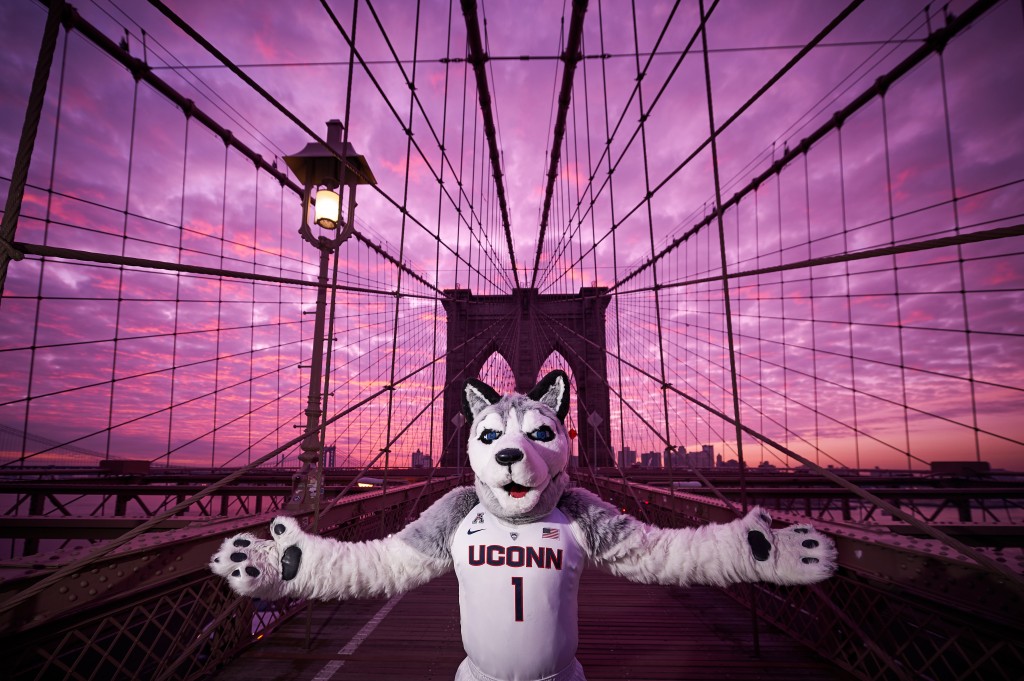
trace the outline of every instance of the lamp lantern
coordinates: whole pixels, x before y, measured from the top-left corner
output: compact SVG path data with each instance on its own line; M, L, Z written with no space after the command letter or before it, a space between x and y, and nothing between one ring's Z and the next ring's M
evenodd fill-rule
M354 232L353 214L355 207L356 187L361 184L376 184L376 180L365 158L356 152L351 143L343 140L344 125L337 119L328 121L326 143L310 142L300 152L284 157L284 161L303 186L303 213L299 231L305 240L318 247L334 249ZM309 224L309 215L312 210L313 222L321 228L334 233L333 237L315 236ZM347 191L348 210L342 212L342 199Z
M314 208L314 217L315 223L324 229L332 230L337 229L340 221L341 221L340 204L341 199L338 193L330 189L324 188L317 191L315 195Z
M309 510L320 495L322 487L321 455L323 428L321 421L326 405L323 395L324 355L329 257L355 230L354 222L356 186L377 183L364 157L358 154L350 143L343 140L344 127L339 119L327 122L327 143L311 142L295 154L284 157L284 161L303 186L302 217L299 232L303 239L319 250L319 269L307 405L305 409L305 435L301 443L298 457L302 464L301 469L293 477L292 494L286 507L292 510ZM309 221L311 211L314 224L326 231L329 236L313 234ZM347 191L347 210L342 214L342 200Z

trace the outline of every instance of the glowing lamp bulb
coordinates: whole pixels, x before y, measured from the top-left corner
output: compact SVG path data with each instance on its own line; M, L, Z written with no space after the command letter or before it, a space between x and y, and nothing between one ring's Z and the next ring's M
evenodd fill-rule
M328 189L321 189L317 191L315 199L315 220L316 224L325 229L336 229L340 220L340 196L335 192Z

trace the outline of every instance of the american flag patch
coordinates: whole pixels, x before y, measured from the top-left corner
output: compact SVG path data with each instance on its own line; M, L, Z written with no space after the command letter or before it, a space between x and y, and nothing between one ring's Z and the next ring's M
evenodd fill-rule
M555 528L551 528L543 527L542 530L542 539L559 539L559 530Z

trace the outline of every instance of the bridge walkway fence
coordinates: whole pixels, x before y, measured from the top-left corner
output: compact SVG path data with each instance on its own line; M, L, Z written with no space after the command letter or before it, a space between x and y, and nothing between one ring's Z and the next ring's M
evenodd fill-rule
M208 559L223 539L242 530L265 534L273 512L236 518L201 518L184 528L141 534L119 548L81 565L1 615L4 649L14 651L11 679L141 678L187 680L209 677L245 648L264 639L304 607L303 601L267 603L236 597L207 568ZM837 540L840 568L834 579L816 587L737 586L724 591L810 650L831 661L846 674L863 679L1017 679L1024 664L1024 629L1020 622L1021 596L1010 584L934 539L902 536L882 527L817 517L812 521ZM346 540L362 540L384 536L398 529L464 478L435 476L425 481L342 498L328 505L319 523L324 534ZM579 480L625 511L667 528L733 520L734 512L723 500L593 474ZM76 564L75 554L56 560L46 555L12 560L4 564L0 596L7 602L55 574L64 565ZM773 509L774 519L782 524L808 521L806 516ZM757 641L758 629L747 624L748 643ZM996 551L988 550L995 560L1010 560Z
M935 539L904 536L882 527L770 510L776 526L810 521L836 539L839 568L831 580L809 587L784 587L765 584L737 585L724 591L787 634L859 679L905 681L913 679L960 680L1018 680L1024 665L1024 599L1014 583L970 560ZM734 511L719 499L606 477L588 476L579 481L628 513L645 516L658 525L670 527L689 526L734 520ZM1024 572L1017 549L1005 555L999 550L977 548L1019 572Z
M224 539L242 531L268 537L267 528L276 511L244 517L201 519L185 528L142 534L111 552L85 564L32 597L0 613L0 639L9 656L6 678L16 681L24 679L153 679L182 681L205 678L247 646L273 632L283 622L303 610L306 601L292 600L270 603L237 597L208 568L209 559ZM351 541L380 538L404 526L410 519L460 482L459 477L435 477L428 480L350 496L328 506L319 519L321 534ZM1 567L0 600L7 602L79 557L73 551L64 557L38 556L8 561ZM311 525L313 511L293 514L303 522Z

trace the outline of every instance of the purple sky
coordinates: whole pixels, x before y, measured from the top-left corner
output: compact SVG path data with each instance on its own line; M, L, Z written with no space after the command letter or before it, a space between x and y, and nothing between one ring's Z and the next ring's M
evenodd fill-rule
M743 422L823 464L902 467L934 460L980 458L1017 469L1022 448L1023 240L1009 239L743 278L730 282ZM292 437L305 393L313 290L49 261L12 264L0 316L0 424L100 452L194 463L241 463ZM731 272L1019 223L1024 209L1024 20L1020 3L1002 2L946 48L942 61L932 56L816 145L724 214L728 266ZM300 211L296 197L181 111L74 32L58 46L17 240L309 279L315 276L316 253L294 234ZM614 284L663 247L704 218L716 201L710 146L677 168L709 136L706 85L700 44L675 68L700 19L697 2L636 2L636 39L630 2L591 2L584 24L584 53L612 55L579 64L538 286L545 293L572 293L581 286ZM359 190L359 230L442 289L459 285L484 294L507 292L508 260L470 68L439 59L465 57L465 25L458 3L422 2L417 33L415 2L372 3L410 79L415 49L417 96L411 126L423 155L406 149L410 91L365 1L352 28L352 2L330 2L387 98L356 64L348 138L373 167L381 193ZM727 199L923 43L926 2L867 1L718 137L722 198ZM488 62L517 263L523 280L532 274L561 69L560 54L571 2L480 2L489 55L532 58ZM349 49L319 2L168 2L173 9L318 134L345 112ZM146 57L155 72L269 161L299 150L309 137L143 1L98 0L75 4L84 18L118 41L127 31L130 54ZM707 21L715 123L721 125L843 8L814 0L760 3L724 0ZM660 291L667 382L722 412L733 413L721 287L709 282ZM342 409L391 382L394 298L351 294L339 299L334 409ZM29 3L6 3L0 7L0 193L6 194L46 11ZM689 450L706 443L734 458L733 427L674 394L669 400L668 429L658 385L627 369L621 391L653 429ZM656 376L661 371L651 268L625 283L608 312L612 352ZM399 307L395 378L411 373L444 351L444 315L431 300L404 298ZM367 461L388 439L386 394L330 430L341 460ZM714 275L722 271L715 223L658 262L659 286ZM340 282L385 291L397 286L397 270L363 245L349 241L340 252ZM392 438L424 408L443 379L443 361L407 379L392 403ZM612 401L613 441L641 451L662 446L641 419ZM423 419L392 446L402 464L415 448L439 452L441 434ZM748 461L782 463L779 455L745 439ZM484 376L508 388L510 370L495 356ZM667 23L661 44L636 92L638 44L641 66ZM430 296L430 289L403 274L403 292ZM610 357L611 384L619 390L618 364ZM442 167L451 202L437 188ZM639 135L640 96L647 116ZM386 197L410 209L404 217ZM444 136L445 160L433 135ZM952 2L956 15L971 3Z

